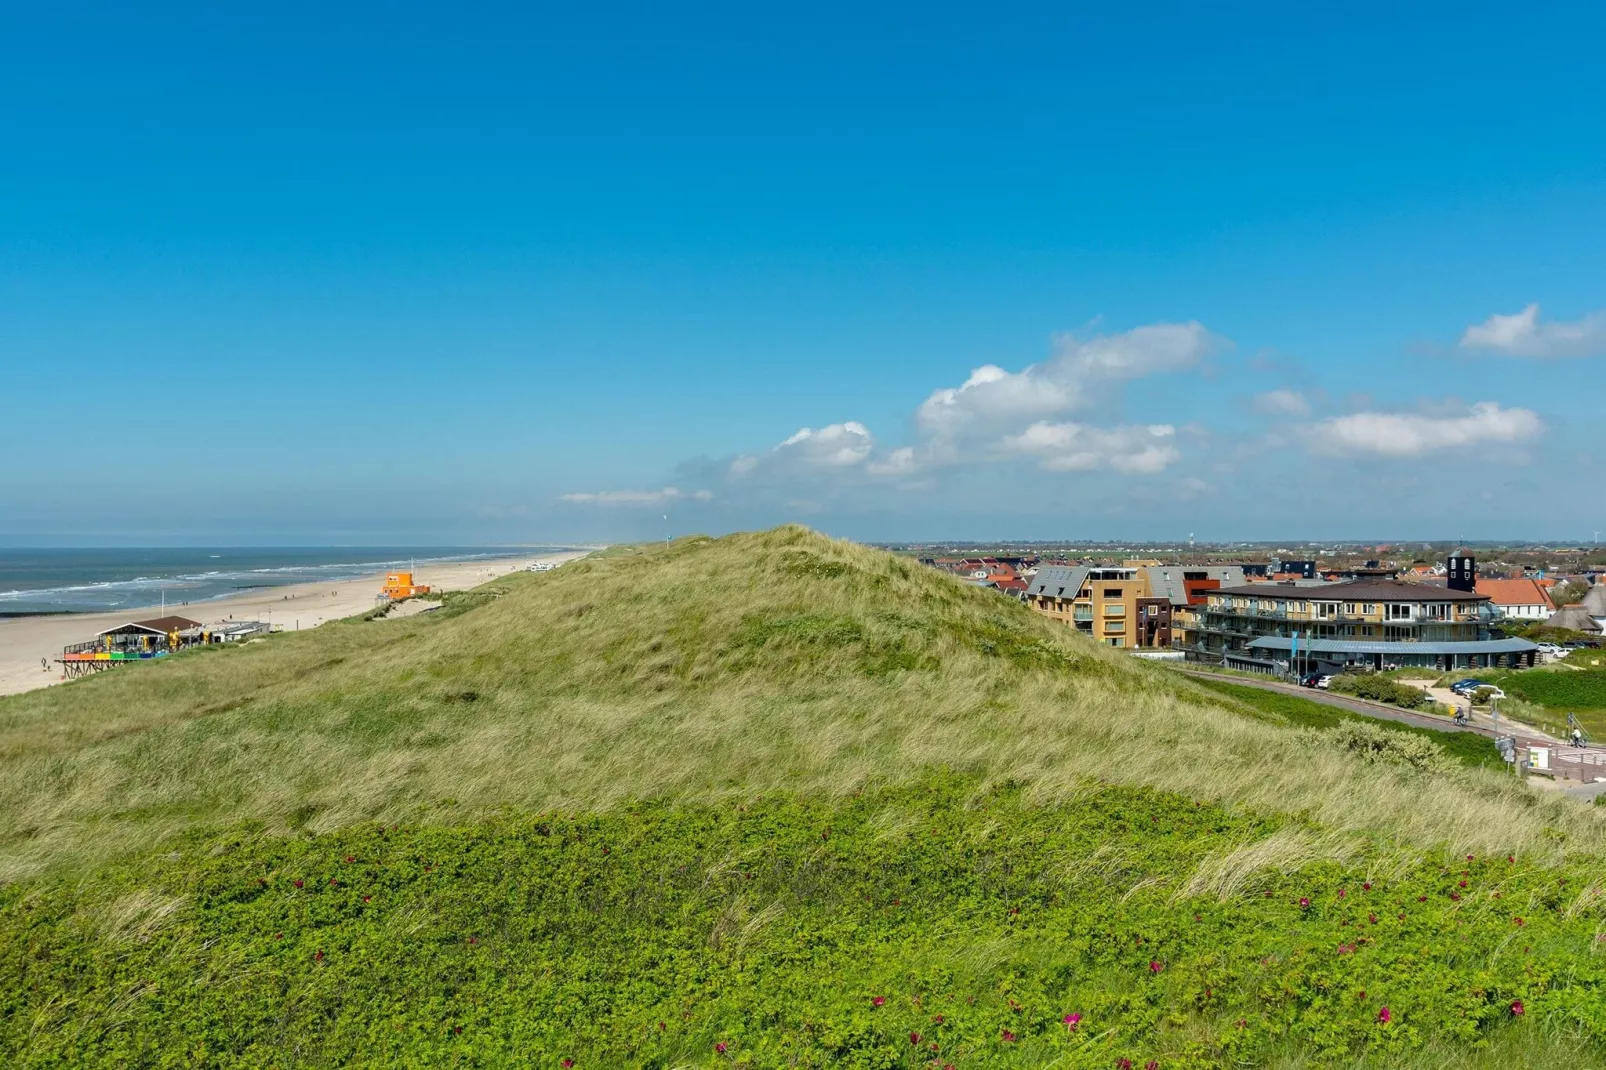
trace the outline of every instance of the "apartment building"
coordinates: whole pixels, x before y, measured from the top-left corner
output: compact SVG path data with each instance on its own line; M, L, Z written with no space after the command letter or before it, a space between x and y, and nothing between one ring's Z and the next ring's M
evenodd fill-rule
M1101 643L1122 649L1171 649L1193 624L1194 610L1203 605L1205 593L1224 584L1243 584L1244 576L1237 566L1191 567L1129 563L1121 567L1042 566L1026 590L1025 601L1034 609Z
M1147 596L1147 583L1138 567L1097 568L1085 566L1042 566L1028 588L1026 598L1028 605L1052 619L1063 623L1098 642L1117 648L1134 648L1138 646L1137 613L1138 600Z
M1497 615L1486 594L1409 583L1356 581L1340 583L1279 583L1224 587L1208 593L1189 652L1190 656L1250 671L1285 672L1296 659L1317 668L1421 666L1442 669L1532 665L1537 646L1524 640L1491 637L1489 626Z

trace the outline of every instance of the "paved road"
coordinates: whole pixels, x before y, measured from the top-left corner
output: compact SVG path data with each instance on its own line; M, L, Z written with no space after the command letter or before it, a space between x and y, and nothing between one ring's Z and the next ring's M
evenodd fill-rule
M1587 798L1606 793L1606 783L1593 783L1596 776L1606 777L1606 751L1572 748L1532 726L1504 720L1497 724L1485 715L1475 715L1473 723L1466 727L1458 726L1441 716L1417 713L1366 700L1268 679L1230 676L1184 668L1175 670L1196 678L1221 681L1287 694L1375 718L1447 732L1469 732L1490 738L1502 735L1514 735L1519 751L1535 747L1549 748L1552 771L1564 780L1579 782L1577 786L1565 789L1566 794Z

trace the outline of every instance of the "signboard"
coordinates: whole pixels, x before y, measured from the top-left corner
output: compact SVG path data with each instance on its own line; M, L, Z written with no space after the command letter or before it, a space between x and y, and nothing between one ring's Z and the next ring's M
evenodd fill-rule
M1545 747L1531 747L1528 752L1530 769L1547 772L1550 768L1550 749Z

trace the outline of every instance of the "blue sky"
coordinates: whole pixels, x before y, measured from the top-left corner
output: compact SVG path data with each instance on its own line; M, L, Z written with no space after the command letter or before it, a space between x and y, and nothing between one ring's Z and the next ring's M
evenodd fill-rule
M10 541L532 541L630 538L798 521L857 538L1581 538L1606 525L1606 122L1601 5L1437 6L1150 5L1130 13L1040 8L666 5L218 6L60 4L0 9L0 535Z

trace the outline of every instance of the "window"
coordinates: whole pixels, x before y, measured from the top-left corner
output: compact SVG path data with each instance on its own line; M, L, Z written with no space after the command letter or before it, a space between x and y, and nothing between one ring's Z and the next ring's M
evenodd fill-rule
M1121 638L1109 638L1107 641L1110 646L1115 647L1124 647L1124 640Z
M1123 621L1105 622L1104 631L1107 634L1123 634L1125 625Z
M1108 599L1120 599L1123 595L1122 589L1111 589L1107 588L1103 590L1103 598Z
M1410 620L1412 616L1412 606L1407 603L1388 603L1386 607L1386 620Z
M1125 617L1125 606L1121 604L1117 603L1115 604L1105 604L1103 608L1103 615L1106 617Z

